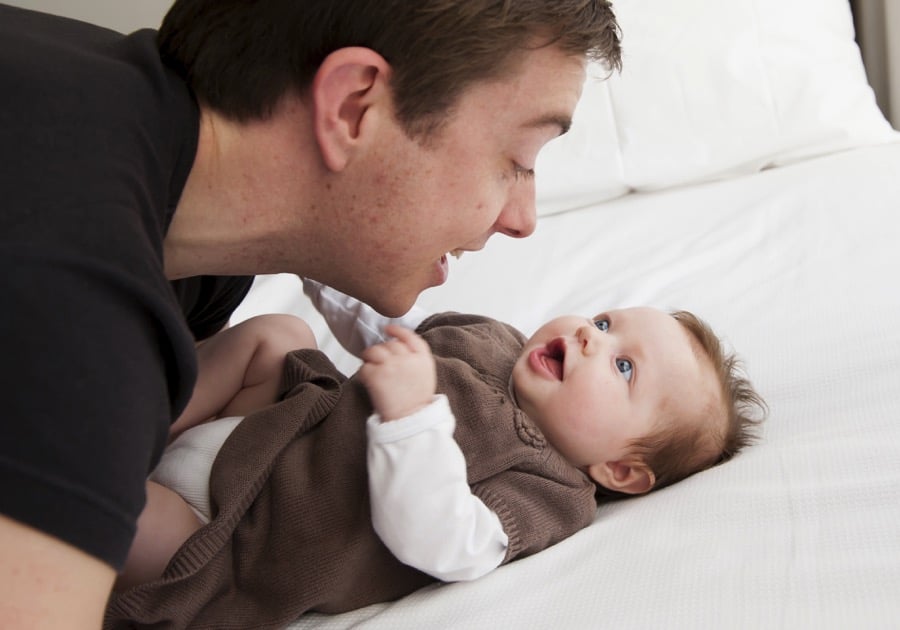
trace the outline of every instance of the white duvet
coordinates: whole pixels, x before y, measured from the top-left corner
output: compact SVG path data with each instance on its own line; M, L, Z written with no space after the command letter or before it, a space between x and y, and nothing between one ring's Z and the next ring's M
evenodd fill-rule
M730 180L630 196L540 219L536 234L527 240L493 239L482 253L468 254L453 266L448 284L423 294L419 304L429 309L478 312L511 322L527 334L550 316L642 304L692 310L707 320L743 358L747 371L771 407L760 442L731 462L650 496L601 507L592 526L547 551L504 567L475 582L430 587L399 601L332 617L309 613L293 628L738 628L900 628L900 216L900 143L848 151ZM341 352L290 276L262 277L236 318L277 309L310 318L325 350L347 371L356 363Z

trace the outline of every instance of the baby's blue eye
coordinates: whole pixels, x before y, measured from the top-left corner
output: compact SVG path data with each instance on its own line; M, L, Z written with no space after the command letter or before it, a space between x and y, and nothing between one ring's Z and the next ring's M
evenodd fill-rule
M609 329L609 321L606 319L599 319L594 321L595 326L602 332L607 332Z
M630 360L622 358L617 358L616 363L617 369L621 372L626 380L629 381L631 380L633 372L633 366Z

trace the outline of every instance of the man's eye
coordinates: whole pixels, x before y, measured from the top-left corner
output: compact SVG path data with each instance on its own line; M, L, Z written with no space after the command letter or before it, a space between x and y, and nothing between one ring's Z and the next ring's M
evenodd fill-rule
M602 332L607 332L609 329L609 321L606 319L599 319L594 321L594 325Z
M530 179L534 177L535 173L534 169L529 169L524 167L517 163L513 163L513 172L515 180L517 181L521 178Z
M631 380L633 373L633 366L630 360L622 358L616 359L616 364L617 368L627 381Z

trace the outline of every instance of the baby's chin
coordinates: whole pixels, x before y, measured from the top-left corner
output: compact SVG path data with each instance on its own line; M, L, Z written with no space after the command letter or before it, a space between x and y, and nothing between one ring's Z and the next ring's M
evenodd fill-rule
M533 406L527 396L527 392L524 396L517 385L517 374L523 370L527 370L527 366L521 365L522 361L521 359L515 365L510 378L508 390L513 402L519 410L521 410L531 421L537 425L539 424L539 420Z
M516 388L516 384L515 367L510 377L508 390L514 404L521 409L518 393Z
M519 375L526 368L525 363L527 360L527 354L523 353L517 360L510 375L509 384L508 388L515 404L520 407L520 398L518 389Z

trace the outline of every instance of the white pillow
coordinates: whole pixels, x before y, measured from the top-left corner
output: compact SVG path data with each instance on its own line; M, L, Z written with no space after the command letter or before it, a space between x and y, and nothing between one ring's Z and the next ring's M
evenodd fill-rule
M537 206L539 215L546 215L621 196L630 191L625 182L621 157L606 78L610 73L598 65L590 64L587 71L587 78L568 133L549 142L538 154L535 167Z
M538 157L536 182L539 214L543 215L619 196L630 190L652 190L733 176L859 146L894 141L898 138L876 105L855 40L848 0L616 0L612 3L622 30L623 70L600 83L589 77L569 134L550 143Z

